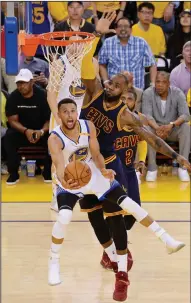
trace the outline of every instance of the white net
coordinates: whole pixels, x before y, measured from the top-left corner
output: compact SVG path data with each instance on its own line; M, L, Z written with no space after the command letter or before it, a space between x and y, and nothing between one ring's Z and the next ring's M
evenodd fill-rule
M74 42L66 46L51 46L41 45L43 52L45 57L49 63L49 81L47 89L58 93L61 87L61 86L68 85L72 84L74 87L81 86L81 71L82 61L85 55L90 51L92 47L93 39L90 41L86 41L86 36L81 37L75 34L68 39L65 36L58 40L69 40L78 41L83 39L83 43Z

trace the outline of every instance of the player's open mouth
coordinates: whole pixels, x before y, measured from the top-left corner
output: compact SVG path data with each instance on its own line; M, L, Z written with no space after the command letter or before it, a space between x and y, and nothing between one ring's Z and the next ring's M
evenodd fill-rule
M73 122L74 124L73 120L69 120L67 123L67 124L69 127L73 126Z

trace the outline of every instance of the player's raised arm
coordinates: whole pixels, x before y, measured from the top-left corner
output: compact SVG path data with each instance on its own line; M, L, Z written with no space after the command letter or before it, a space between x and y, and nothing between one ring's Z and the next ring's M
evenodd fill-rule
M57 135L53 134L51 134L48 140L48 147L51 155L52 161L56 169L56 173L59 180L62 183L64 179L64 174L65 166L63 152L63 144Z
M91 50L84 56L82 63L81 75L82 79L83 82L86 87L86 97L84 100L84 105L86 105L86 100L88 100L92 98L100 89L102 89L101 83L96 79L96 74L95 69L93 63L93 56L95 52L96 48L101 36L107 33L112 32L115 30L110 30L109 28L112 22L116 17L116 12L111 12L113 13L104 13L102 17L99 20L96 26L96 29L95 33L94 33L96 37L93 42Z
M90 150L92 157L93 160L97 168L100 170L104 177L105 177L112 180L114 179L115 172L113 170L105 168L105 163L104 158L100 152L100 147L97 138L96 133L96 129L94 125L91 121L88 121L88 123L90 131L90 137L89 142Z
M166 142L156 135L148 130L146 126L143 125L139 117L136 113L131 112L127 109L122 113L120 123L121 123L121 127L124 127L126 125L131 126L136 133L143 139L149 143L155 150L171 158L176 159L179 164L190 171L191 171L191 165L185 158L174 151Z

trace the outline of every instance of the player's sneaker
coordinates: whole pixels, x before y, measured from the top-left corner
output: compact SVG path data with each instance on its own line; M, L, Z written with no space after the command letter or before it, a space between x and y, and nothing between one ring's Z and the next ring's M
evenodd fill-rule
M51 204L50 208L56 212L58 212L58 208L57 199L55 195L53 195L52 198Z
M155 182L157 179L157 170L155 171L147 171L146 180L148 182Z
M100 263L104 269L111 270L113 269L112 266L111 262L106 252L104 250L101 261L100 262Z
M168 254L171 254L177 252L185 246L185 243L178 241L177 241L170 237L169 240L170 238L169 242L167 239L166 243L166 247Z
M128 274L125 272L119 271L116 275L115 289L113 295L113 300L119 301L121 302L126 300L127 298L127 293L128 287L130 284L129 280L128 279Z
M48 277L48 281L49 285L57 285L61 283L60 274L60 269L59 258L52 258L52 256L49 260L49 264Z
M130 252L128 248L128 254L127 267L127 271L128 273L131 269L133 265L133 260L131 252Z

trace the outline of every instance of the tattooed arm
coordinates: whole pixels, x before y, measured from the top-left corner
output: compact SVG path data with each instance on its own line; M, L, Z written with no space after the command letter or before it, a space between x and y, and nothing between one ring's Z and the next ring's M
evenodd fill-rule
M130 112L127 108L122 114L120 118L120 123L122 128L126 125L131 127L138 135L157 151L169 157L177 160L179 164L190 171L191 171L191 164L182 156L177 153L163 140L147 129L147 127L143 125L139 117L136 113Z

